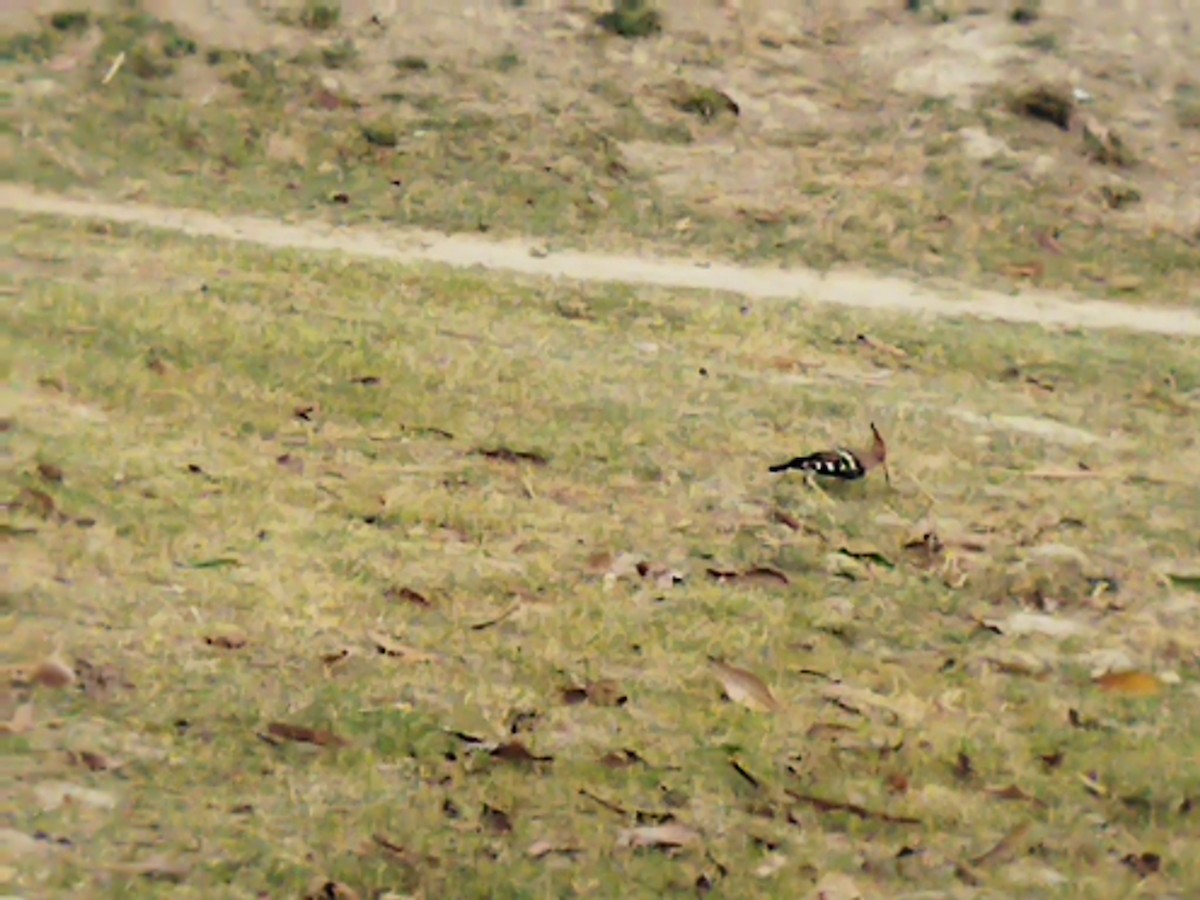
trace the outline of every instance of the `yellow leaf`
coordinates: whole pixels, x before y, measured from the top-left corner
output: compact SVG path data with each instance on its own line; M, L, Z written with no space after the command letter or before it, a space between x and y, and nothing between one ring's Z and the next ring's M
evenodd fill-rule
M715 676L721 684L727 697L731 700L758 712L773 712L778 710L779 704L767 686L753 673L728 664L718 659L710 658L710 664Z
M1158 695L1163 690L1163 683L1153 674L1137 671L1110 673L1096 679L1096 683L1103 692L1120 695L1134 697L1149 697Z

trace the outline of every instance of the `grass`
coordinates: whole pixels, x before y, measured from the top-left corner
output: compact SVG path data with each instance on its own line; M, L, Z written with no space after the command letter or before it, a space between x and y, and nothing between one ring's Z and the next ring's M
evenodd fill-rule
M380 59L370 36L346 33L331 4L307 4L296 34L313 42L308 50L287 55L199 45L172 25L135 12L48 24L41 32L6 37L0 51L25 126L6 176L54 190L80 190L222 211L261 212L553 239L555 245L650 249L708 257L829 267L849 265L1014 288L1030 284L1160 304L1193 303L1200 262L1191 236L1149 226L1106 203L1076 136L1009 114L1000 99L969 112L938 102L907 101L845 77L805 87L816 101L858 121L854 128L790 133L768 139L798 161L796 178L771 194L770 206L712 202L729 191L705 187L709 166L698 157L689 193L666 193L640 158L683 160L722 133L731 140L745 119L713 114L736 106L724 95L672 105L676 77L664 71L662 83L634 86L618 64L598 62L559 84L559 94L528 97L528 73L515 54L434 64L419 56ZM1063 174L1033 177L1022 163L977 163L963 157L957 129L981 123L1025 154L1066 160ZM394 82L366 95L349 87L359 74L394 70ZM68 51L84 53L84 64L62 70L48 64ZM101 78L119 52L126 52L126 66L105 86ZM89 59L88 52L84 27L98 30L101 40ZM389 116L388 141L377 141L379 117ZM1044 235L1055 235L1056 250L1046 250ZM212 81L211 90L194 89L200 78Z
M4 660L9 664L6 814L14 890L33 896L383 896L652 896L701 890L720 896L803 896L843 875L868 896L959 890L1100 897L1195 892L1199 655L1194 589L1164 577L1196 575L1197 443L1181 424L1200 403L1197 341L904 320L650 290L591 288L388 266L32 218L10 218L10 300L3 305L6 560ZM824 495L764 468L801 450L859 437L873 418L890 439L893 490L876 477ZM782 705L773 715L722 700L709 655L756 673ZM696 842L675 852L618 846L626 830L662 822L695 830ZM1020 612L1087 629L1068 637L1017 633ZM786 575L719 583L705 572L766 566ZM1101 436L1083 445L1031 433L1050 422ZM1105 690L1091 675L1112 666L1145 674ZM933 527L946 549L930 558L905 544ZM563 690L610 680L588 703Z

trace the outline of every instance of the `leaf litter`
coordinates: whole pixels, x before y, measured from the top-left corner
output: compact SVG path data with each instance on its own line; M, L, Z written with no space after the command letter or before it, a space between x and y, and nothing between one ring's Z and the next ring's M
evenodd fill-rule
M347 746L349 742L331 731L304 726L280 722L273 722L268 725L266 733L260 736L269 743L292 742L309 744L320 747L331 747L335 748Z
M725 696L730 700L756 712L772 713L780 711L780 704L765 683L750 671L731 665L716 657L709 657L709 667L723 689Z

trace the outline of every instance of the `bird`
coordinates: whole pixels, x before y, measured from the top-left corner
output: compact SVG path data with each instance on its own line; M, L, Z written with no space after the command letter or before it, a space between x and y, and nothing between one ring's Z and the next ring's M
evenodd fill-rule
M855 481L863 478L874 468L882 468L886 481L890 486L890 476L887 466L887 445L873 422L869 424L873 439L870 450L855 450L842 447L818 451L794 458L786 462L770 466L769 472L780 473L790 470L796 470L842 481Z

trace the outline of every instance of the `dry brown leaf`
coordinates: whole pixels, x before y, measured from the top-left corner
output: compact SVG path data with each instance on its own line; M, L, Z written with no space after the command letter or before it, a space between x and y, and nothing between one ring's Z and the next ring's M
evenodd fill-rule
M38 784L33 789L34 796L43 811L52 811L67 805L79 805L99 809L111 810L116 808L117 800L114 794L61 781L51 781Z
M511 741L500 744L491 750L489 754L492 758L517 763L552 762L553 756L538 756L532 753L525 744L519 741Z
M513 827L510 815L502 809L496 808L484 803L481 810L480 820L482 825L488 830L497 834L508 834L512 832Z
M795 801L811 806L821 812L843 812L864 820L876 820L893 824L920 824L920 820L912 817L895 815L881 811L871 810L858 804L843 801L833 800L791 790L785 788L785 793Z
M502 446L493 448L477 448L474 452L486 458L503 462L515 464L520 463L528 463L538 467L545 467L548 463L548 459L542 454L530 451L516 450L507 447Z
M322 883L305 895L304 900L359 900L360 894L348 885L330 880Z
M1130 853L1123 857L1121 862L1132 870L1139 878L1143 879L1158 872L1161 867L1161 858L1157 853L1144 852L1139 854Z
M31 683L51 688L60 689L68 687L76 681L76 675L73 669L58 657L50 657L37 664L30 676Z
M1164 688L1163 682L1154 675L1150 673L1139 671L1122 672L1106 674L1094 680L1101 690L1107 693L1131 697L1148 697L1157 696Z
M512 604L507 608L492 618L469 626L471 630L476 631L484 630L502 622L510 617L520 608L521 604L519 600Z
M733 570L722 570L711 568L705 570L709 577L721 584L739 583L744 584L755 584L767 587L785 587L790 584L790 580L784 572L768 567L755 567L741 572Z
M134 685L128 681L117 667L111 664L94 664L85 659L78 659L76 663L76 673L82 685L85 696L95 701L99 701L107 698L118 688L130 689Z
M72 753L71 758L84 766L90 771L94 772L107 771L115 768L114 764L109 758L102 754L95 752L94 751L81 751L77 754Z
M728 699L758 712L777 712L781 706L764 682L751 672L728 664L719 659L710 657L710 667L723 689Z
M244 648L247 642L246 638L240 634L217 634L205 636L203 640L205 644L216 649L231 650L236 650Z
M328 747L338 747L347 745L348 741L327 730L314 729L309 727L277 722L273 722L268 727L268 736L279 740L313 744L317 746Z
M580 852L583 848L573 843L561 842L543 839L533 842L526 851L526 855L533 859L540 859L552 854L560 854L569 855Z
M601 679L596 681L590 682L581 687L572 687L563 689L562 694L563 701L569 705L577 705L584 702L588 702L595 706L606 707L623 706L629 698L620 688L618 683L610 679Z
M642 826L624 830L618 835L617 847L636 849L652 848L657 849L679 848L689 846L700 842L702 836L695 830L676 822L666 824Z
M371 634L369 637L377 652L382 655L414 664L431 662L436 660L436 656L421 650L398 643L383 634Z
M283 469L297 475L303 474L304 470L304 463L302 459L289 453L284 453L276 458L276 463Z
M850 877L842 873L830 872L821 878L815 887L812 896L815 900L863 900L866 896Z
M109 870L121 874L141 876L153 880L175 883L183 882L192 868L184 863L172 860L162 855L155 855L140 861L114 865Z
M35 725L34 708L33 703L25 703L18 706L14 711L9 721L4 723L0 723L0 734L22 735L32 731Z
M37 489L27 487L22 489L12 504L15 508L21 508L42 519L47 520L54 516L57 510L56 504L51 496L45 492Z
M1015 279L1023 279L1036 280L1042 277L1045 272L1045 265L1039 262L1034 262L1029 264L1019 265L1011 265L1004 267L1003 272L1009 277Z
M1024 851L1031 826L1027 821L1019 825L1003 837L998 843L988 850L970 861L971 867L980 868L991 865L1001 865L1011 860Z
M1028 801L1037 806L1045 806L1044 802L1032 795L1028 793L1014 783L1003 787L991 787L985 788L985 792L998 799L1005 800Z
M408 587L389 586L384 593L384 598L392 602L401 602L424 608L428 608L432 606L429 600L420 593Z
M598 763L608 769L626 768L638 764L645 764L645 760L637 753L628 749L622 749L618 751L610 751L599 758Z
M42 462L37 465L37 470L41 478L47 482L56 483L61 483L64 479L64 473L60 466L46 462Z

